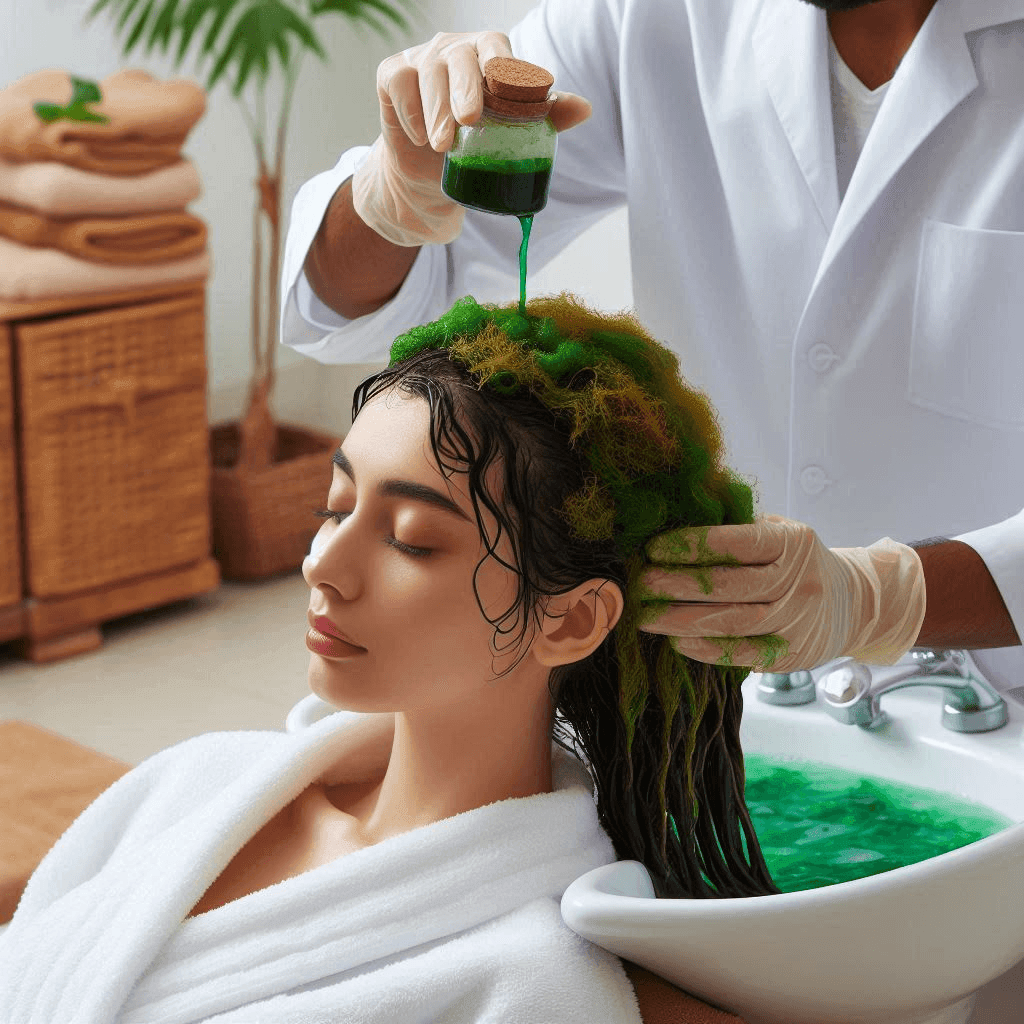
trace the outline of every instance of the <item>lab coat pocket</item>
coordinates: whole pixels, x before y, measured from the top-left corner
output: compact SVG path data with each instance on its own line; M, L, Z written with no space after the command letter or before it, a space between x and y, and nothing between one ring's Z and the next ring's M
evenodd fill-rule
M922 235L914 302L907 399L920 407L997 429L1024 430L1024 233L963 227L926 219Z

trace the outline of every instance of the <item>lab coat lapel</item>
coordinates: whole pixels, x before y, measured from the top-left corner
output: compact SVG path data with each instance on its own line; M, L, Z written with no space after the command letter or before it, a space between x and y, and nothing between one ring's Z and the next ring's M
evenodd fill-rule
M763 0L752 39L757 74L768 93L802 174L805 179L827 234L832 231L838 209L838 190L828 65L827 28L824 12L800 0Z
M819 280L858 226L889 187L894 177L938 126L978 85L976 71L966 41L961 4L939 0L922 26L892 80L858 160L818 271ZM894 194L891 201L900 202Z

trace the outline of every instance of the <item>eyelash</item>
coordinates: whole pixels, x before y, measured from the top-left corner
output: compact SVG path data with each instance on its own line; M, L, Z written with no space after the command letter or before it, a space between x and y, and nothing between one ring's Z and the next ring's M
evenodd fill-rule
M387 542L398 550L413 557L425 557L431 554L433 549L414 547L403 543L394 538L389 538ZM313 514L319 518L328 519L333 519L335 523L340 525L343 517L347 517L348 513L337 513L325 508L314 510Z

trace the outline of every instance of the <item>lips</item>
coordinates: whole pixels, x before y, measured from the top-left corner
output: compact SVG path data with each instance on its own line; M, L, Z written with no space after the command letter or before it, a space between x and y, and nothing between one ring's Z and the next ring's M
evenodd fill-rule
M353 640L342 632L331 620L323 616L317 616L312 618L312 626L322 634L340 639L357 648L364 649Z

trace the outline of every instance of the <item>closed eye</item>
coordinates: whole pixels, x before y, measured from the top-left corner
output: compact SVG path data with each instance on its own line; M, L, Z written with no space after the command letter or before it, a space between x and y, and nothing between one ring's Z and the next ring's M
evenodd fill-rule
M386 538L386 542L398 550L413 557L425 557L431 554L433 549L410 546L399 541L395 537ZM338 513L325 508L314 510L314 515L320 518L331 519L338 525L351 513Z

